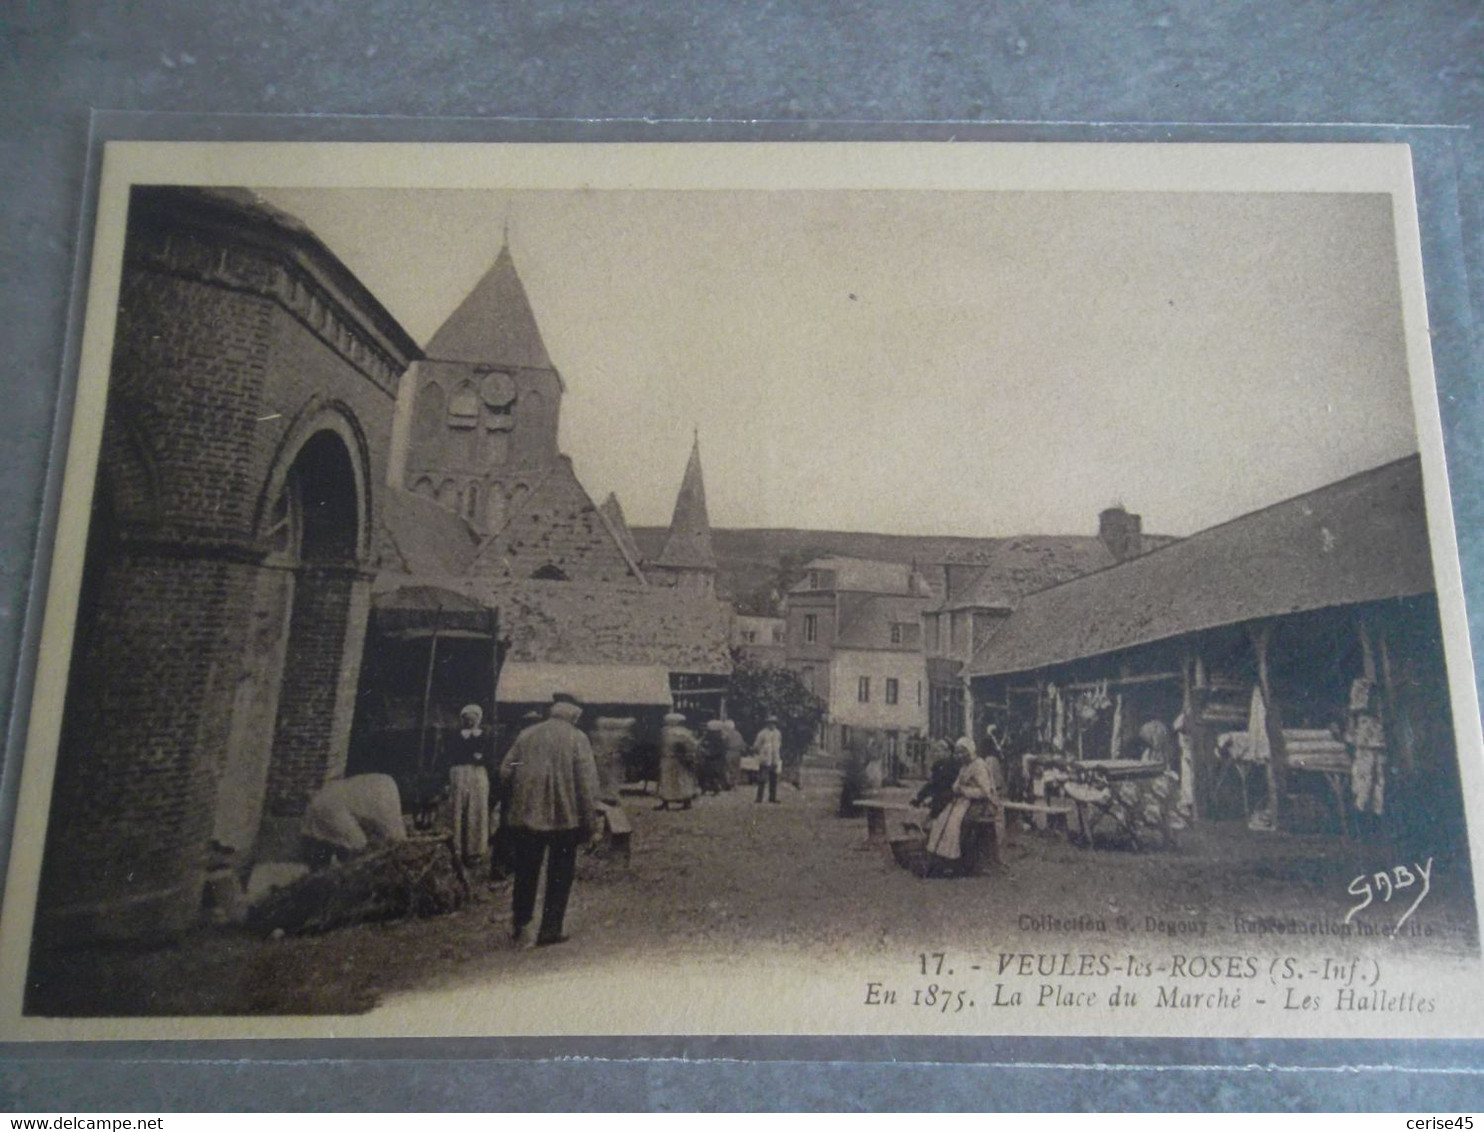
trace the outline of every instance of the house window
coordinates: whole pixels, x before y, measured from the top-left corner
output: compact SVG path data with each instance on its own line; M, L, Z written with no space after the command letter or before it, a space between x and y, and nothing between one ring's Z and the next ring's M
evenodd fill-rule
M821 572L817 570L810 570L807 575L808 588L813 589L821 589L822 576Z
M867 676L860 676L858 682L858 702L867 704L870 700L870 678Z
M923 686L921 681L918 681L916 685L916 704L921 707L923 700Z
M817 640L817 615L813 614L807 614L804 618L804 637L806 643L815 643Z
M744 643L752 644L757 642L757 634L756 630L743 630L741 633L741 638Z
M901 623L892 623L890 626L890 642L895 645L901 644L903 639L903 627Z
M885 683L885 702L889 705L896 705L899 701L899 681L895 678L886 678Z

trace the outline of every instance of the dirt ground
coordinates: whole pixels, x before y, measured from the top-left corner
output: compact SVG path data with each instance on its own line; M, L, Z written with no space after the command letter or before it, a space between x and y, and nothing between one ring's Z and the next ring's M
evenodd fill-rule
M438 919L352 926L316 937L264 939L237 929L207 929L174 945L146 950L89 950L40 955L32 963L30 1012L54 1016L349 1014L369 1010L390 994L408 995L515 977L542 966L550 973L635 956L736 955L741 962L754 947L783 948L804 958L979 946L1045 946L1050 938L1118 940L1147 947L1190 938L1210 947L1250 946L1253 921L1336 924L1358 900L1346 891L1353 878L1411 860L1390 847L1357 848L1334 838L1250 832L1240 823L1210 823L1184 833L1174 849L1139 852L1117 847L1077 848L1059 833L1013 830L1001 867L984 876L922 880L864 843L864 821L834 817L835 791L826 784L803 791L784 785L778 805L754 804L750 789L700 799L690 811L656 812L652 797L627 797L635 828L630 864L584 859L566 925L573 939L560 947L521 953L508 945L510 888L479 885L474 902L459 912ZM1471 881L1461 865L1439 858L1432 867L1430 891L1400 938L1383 940L1388 948L1440 957L1473 953L1478 947ZM1379 932L1397 920L1408 901L1376 902L1355 919ZM1333 945L1333 939L1298 935L1286 947ZM1080 917L1102 922L1101 928L1067 925Z

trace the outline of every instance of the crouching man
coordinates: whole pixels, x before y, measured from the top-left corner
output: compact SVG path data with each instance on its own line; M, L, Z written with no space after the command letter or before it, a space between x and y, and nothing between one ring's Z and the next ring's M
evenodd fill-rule
M588 738L576 725L582 711L573 696L557 693L546 721L522 731L501 765L500 776L509 800L508 816L514 871L512 939L517 948L554 945L568 940L562 928L575 873L577 850L597 829L598 774ZM548 870L540 930L533 942L529 936L543 859Z
M302 818L300 829L305 859L313 870L406 840L399 792L394 779L384 774L363 774L330 781L313 796Z

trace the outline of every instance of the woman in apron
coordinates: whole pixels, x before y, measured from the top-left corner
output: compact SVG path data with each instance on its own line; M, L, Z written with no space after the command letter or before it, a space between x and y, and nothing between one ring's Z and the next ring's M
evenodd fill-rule
M997 797L994 781L987 763L977 753L970 738L962 737L955 743L960 765L952 790L952 800L934 819L928 838L927 849L933 859L934 872L940 875L968 875L977 867L978 839L966 825L970 820L989 816Z

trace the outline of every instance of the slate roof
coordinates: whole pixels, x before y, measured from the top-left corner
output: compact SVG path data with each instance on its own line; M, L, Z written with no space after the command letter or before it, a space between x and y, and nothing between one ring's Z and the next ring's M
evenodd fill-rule
M503 244L493 265L428 342L425 352L430 359L550 370L554 368L548 355L527 296L508 247Z
M840 625L835 638L835 647L842 648L880 649L898 648L907 651L919 651L921 647L921 614L931 600L924 596L844 593L840 595ZM891 627L894 623L903 625L902 640L894 644L891 640Z
M1411 456L1243 516L1159 548L1131 561L1025 596L1000 628L981 648L969 666L972 675L994 675L1028 671L1231 624L1318 609L1422 594L1434 590L1419 457Z
M668 568L716 571L717 564L711 541L698 439L694 443L676 501L669 532L659 558L655 560L655 565Z

